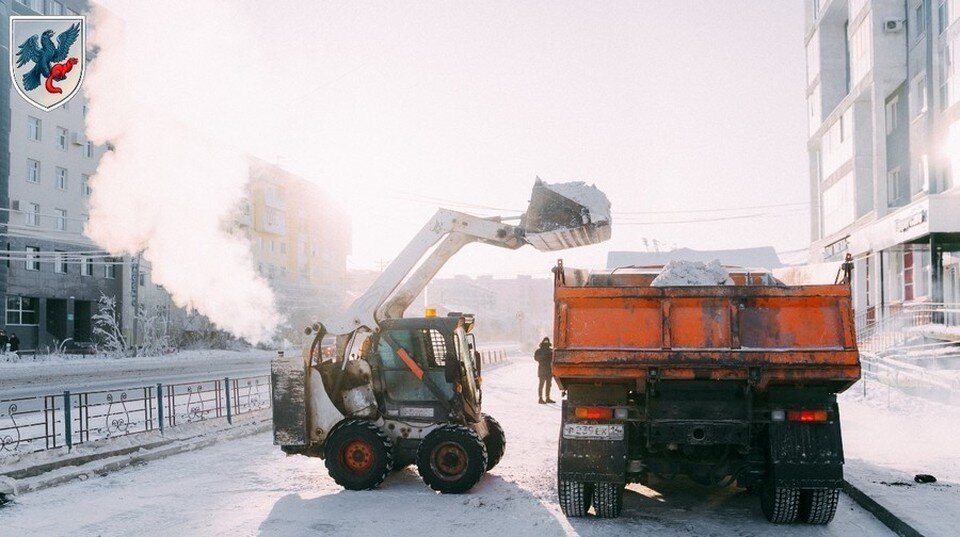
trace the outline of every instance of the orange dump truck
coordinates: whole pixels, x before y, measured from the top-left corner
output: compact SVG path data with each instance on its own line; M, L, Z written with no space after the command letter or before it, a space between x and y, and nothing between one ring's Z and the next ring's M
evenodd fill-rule
M561 262L555 270L555 345L553 373L565 393L558 460L558 495L566 516L584 516L592 504L598 517L619 517L624 488L630 482L645 482L650 475L668 479L681 474L703 484L725 486L734 483L760 495L762 510L771 522L827 524L835 513L842 476L843 454L836 396L860 378L847 266L843 283L831 285L785 286L768 274L731 269L732 285L651 287L658 270L631 268L597 273L563 267Z

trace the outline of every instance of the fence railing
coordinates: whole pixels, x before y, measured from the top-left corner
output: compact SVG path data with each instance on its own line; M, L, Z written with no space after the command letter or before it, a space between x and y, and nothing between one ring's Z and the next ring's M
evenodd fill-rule
M941 371L930 369L889 357L881 357L869 352L861 352L860 356L862 369L861 388L866 395L871 384L881 384L888 388L893 388L905 393L941 402L950 403L960 402L960 378L952 376Z
M190 383L159 384L131 388L74 392L67 391L57 394L0 400L0 455L12 452L33 452L62 447L70 448L92 441L142 433L157 430L162 433L165 427L221 419L232 422L233 417L269 407L271 403L270 382L267 376L217 379Z
M865 351L877 353L903 345L913 336L918 334L909 329L929 325L948 327L960 326L960 304L926 303L916 303L918 304L892 305L881 308L868 308L855 316L855 323L859 348Z
M505 362L507 358L506 351L502 350L496 350L480 351L481 361L482 365L496 364Z

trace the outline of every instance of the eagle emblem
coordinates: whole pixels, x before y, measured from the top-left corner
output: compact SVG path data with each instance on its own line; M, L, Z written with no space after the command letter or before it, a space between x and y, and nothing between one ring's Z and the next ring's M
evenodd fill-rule
M64 104L78 92L85 67L84 33L85 27L85 17L23 17L15 16L10 18L11 73L14 84L20 94L31 103L47 112Z

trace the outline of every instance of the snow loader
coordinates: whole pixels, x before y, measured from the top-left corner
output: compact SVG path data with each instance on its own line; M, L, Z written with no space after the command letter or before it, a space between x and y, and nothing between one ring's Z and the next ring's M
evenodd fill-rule
M558 470L558 494L562 510L568 518L585 516L592 505L598 518L619 517L626 483L647 483L651 475L665 480L682 475L704 485L727 486L733 482L759 495L762 511L772 523L827 524L834 518L843 477L843 456L837 395L859 380L861 372L851 303L850 274L852 262L847 262L834 285L786 286L764 271L731 270L725 284L651 286L660 269L633 267L594 272L564 267L561 261L555 269L555 316L553 373L563 391Z
M472 314L457 313L441 317L430 311L424 317L404 318L404 312L449 258L468 243L478 242L514 250L526 244L544 252L599 243L611 237L610 203L602 192L581 182L549 184L536 179L528 208L516 225L501 217L483 218L445 209L438 211L365 292L343 314L306 328L313 342L298 356L279 353L272 363L272 386L274 441L285 453L321 457L334 481L349 490L378 488L389 472L415 463L426 485L441 493L460 493L470 490L502 457L506 444L505 433L495 419L481 412L481 364L477 357ZM325 337L336 335L336 352L320 352Z

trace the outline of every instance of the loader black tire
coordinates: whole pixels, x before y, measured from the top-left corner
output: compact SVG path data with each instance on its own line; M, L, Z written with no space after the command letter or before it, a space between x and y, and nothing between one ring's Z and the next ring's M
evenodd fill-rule
M592 503L593 495L593 484L583 482L566 480L558 480L558 496L561 509L565 516L569 518L574 518L585 517Z
M593 505L598 518L618 518L621 513L623 504L624 484L614 483L598 483L594 486L593 497Z
M336 483L348 490L367 490L377 488L391 471L394 463L392 443L379 427L368 421L356 419L349 419L341 422L334 427L327 439L325 446L325 464L330 475Z
M457 424L444 424L431 431L420 443L417 454L417 467L424 482L433 489L442 493L458 494L468 491L479 481L486 469L488 457L485 444L473 429Z
M761 491L760 496L761 508L768 521L777 524L788 524L797 521L800 503L800 489L787 487L777 487L768 482Z
M484 438L484 442L487 452L488 459L487 460L486 470L488 471L495 467L501 459L505 451L506 444L505 433L498 421L489 415L483 414L483 418L486 424L488 431L488 435Z
M838 505L840 489L807 489L800 492L800 498L798 520L809 524L824 525L830 523L834 518Z

